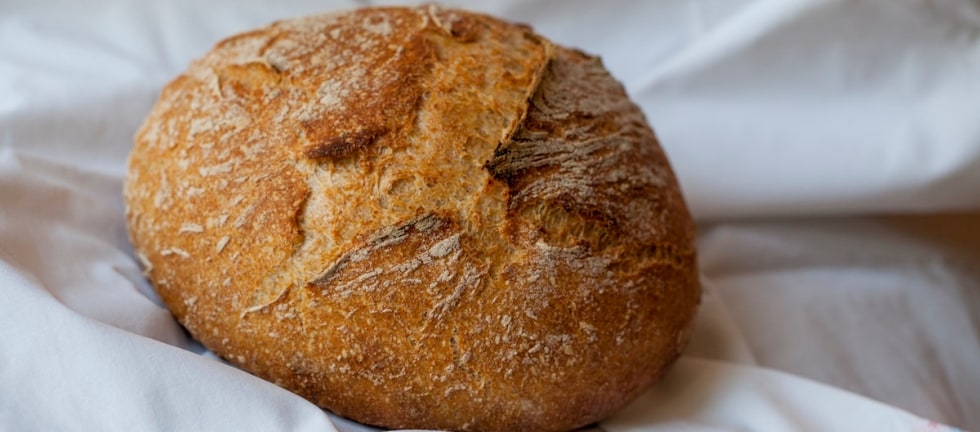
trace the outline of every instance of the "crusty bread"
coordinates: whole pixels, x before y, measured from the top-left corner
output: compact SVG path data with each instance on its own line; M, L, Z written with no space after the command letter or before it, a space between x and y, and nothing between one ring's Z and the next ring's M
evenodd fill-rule
M136 138L124 191L131 238L148 276L165 303L196 339L229 361L334 412L368 424L390 427L471 430L566 430L594 422L616 411L650 385L680 353L699 300L693 225L668 162L642 114L596 58L551 43L526 27L467 12L429 7L370 9L284 21L226 39L167 86Z

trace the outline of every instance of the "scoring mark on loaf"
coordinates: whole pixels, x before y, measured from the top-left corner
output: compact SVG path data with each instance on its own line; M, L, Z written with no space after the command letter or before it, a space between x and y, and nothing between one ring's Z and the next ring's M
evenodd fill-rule
M332 138L314 147L308 149L305 153L306 156L313 159L340 159L351 155L356 152L373 144L376 140L387 132L386 128L378 127L369 127L369 128Z
M363 261L377 251L401 244L415 236L431 238L439 233L449 230L452 226L452 220L446 217L430 213L413 218L401 224L383 229L369 236L361 247L356 248L345 254L309 284L320 287L326 287L346 268L351 264ZM397 266L395 270L415 270L423 261L418 262L410 261ZM431 247L434 249L443 242L440 241ZM440 249L438 253L446 254Z
M465 236L455 220L446 215L429 213L382 230L362 241L361 245L344 255L308 285L324 295L345 299L354 295L409 295L416 301L429 304L413 320L431 321L451 312L459 305L462 298L482 285L489 269L489 264L478 262L473 256L473 251L466 252Z

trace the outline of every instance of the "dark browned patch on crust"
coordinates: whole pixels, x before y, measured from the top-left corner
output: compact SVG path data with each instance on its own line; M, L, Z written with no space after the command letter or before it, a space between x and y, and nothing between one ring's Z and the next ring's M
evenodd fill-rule
M315 159L340 159L351 155L356 152L373 144L376 140L387 132L386 128L378 127L364 129L356 132L335 137L307 150L305 154L308 158Z
M412 121L424 92L422 84L437 58L435 44L424 36L415 34L389 44L378 46L377 52L361 53L365 58L355 67L329 69L325 66L308 74L322 73L337 76L356 76L363 73L356 83L341 80L337 85L343 89L333 105L320 105L313 115L299 121L299 125L309 145L304 152L306 157L314 159L337 159L349 156L370 147L377 139L384 135L396 137L413 125ZM310 95L314 99L320 95Z
M428 12L440 29L453 38L456 42L463 43L470 43L479 40L480 36L487 28L487 24L475 16L468 14L462 14L457 11L447 10L434 10L430 9Z
M480 25L474 17L466 15L467 16L457 16L450 25L450 33L453 38L459 42L464 43L468 43L476 41L478 39L480 32L478 26Z

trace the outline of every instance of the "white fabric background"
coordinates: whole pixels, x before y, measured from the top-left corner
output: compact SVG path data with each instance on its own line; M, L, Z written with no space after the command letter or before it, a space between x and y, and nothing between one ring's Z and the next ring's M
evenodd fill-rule
M608 430L939 430L921 416L961 427L980 428L980 218L967 212L980 208L980 4L969 1L710 0L641 2L508 0L498 2L450 1L529 23L555 40L599 54L644 109L670 155L700 226L699 248L707 295L691 348L665 381L601 426ZM307 430L358 429L274 386L227 366L187 338L142 279L126 239L120 191L131 136L165 83L222 37L280 18L366 4L350 1L231 2L106 0L91 1L0 1L0 313L0 430Z

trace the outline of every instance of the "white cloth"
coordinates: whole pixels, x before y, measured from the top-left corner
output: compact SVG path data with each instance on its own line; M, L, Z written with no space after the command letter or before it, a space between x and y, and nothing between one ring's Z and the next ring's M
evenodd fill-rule
M700 226L699 248L706 293L691 348L663 382L600 427L610 431L803 430L939 430L947 428L922 418L978 429L980 426L980 219L977 215L866 217L866 213L944 212L980 209L980 6L971 1L687 0L649 2L527 1L451 2L531 24L555 40L600 54L647 113L677 170ZM302 399L221 362L185 335L141 276L126 237L120 191L132 135L164 83L221 38L280 18L362 5L357 1L107 1L0 1L0 308L0 430L360 430L364 427L328 415Z

